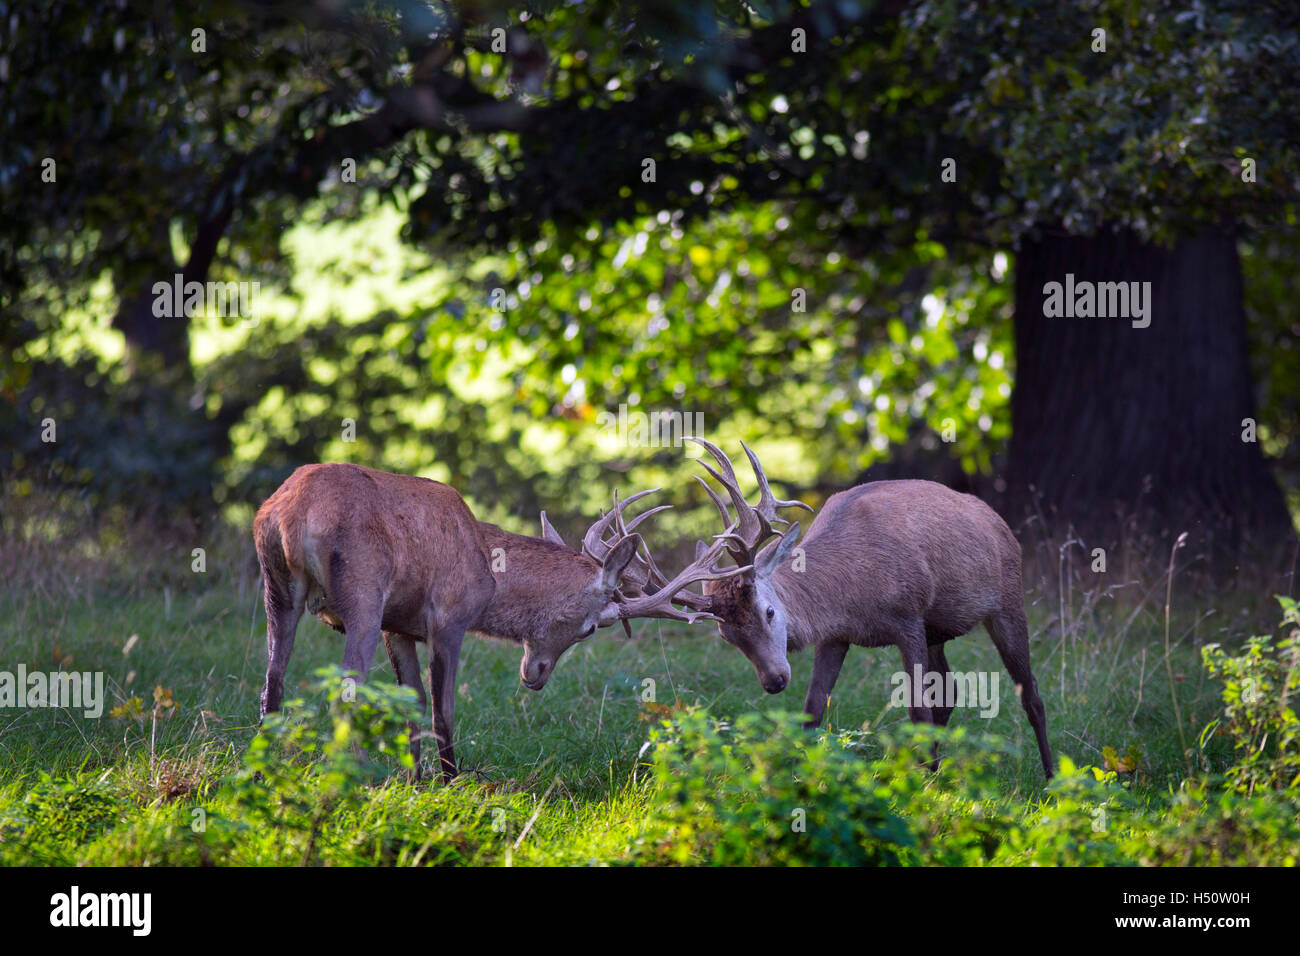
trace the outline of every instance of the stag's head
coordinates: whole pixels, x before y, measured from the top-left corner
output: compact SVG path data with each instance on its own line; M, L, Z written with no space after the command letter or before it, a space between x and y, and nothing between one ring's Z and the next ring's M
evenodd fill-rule
M670 582L661 577L636 527L668 505L648 509L627 522L623 511L631 503L658 490L650 488L621 501L615 493L613 510L596 521L584 535L581 555L574 555L542 512L542 538L571 559L548 564L548 572L537 580L543 591L530 603L537 615L523 631L524 656L520 668L521 681L532 690L542 689L561 655L573 645L591 636L597 628L620 622L630 635L630 618L663 618L690 622L710 615L680 610L672 605L675 595L693 583L715 576L721 577L737 573L739 569L718 570L713 566L721 552L721 544L701 562L695 562Z
M753 665L763 688L770 693L780 692L789 684L790 670L787 656L788 622L786 610L772 583L773 574L794 548L800 529L796 523L779 535L772 525L790 523L776 515L777 508L792 507L812 508L802 502L775 499L755 453L742 443L758 483L760 499L757 505L749 505L740 489L729 459L715 445L698 438L692 438L712 455L719 466L717 471L706 462L700 463L726 490L737 515L733 523L727 505L703 479L699 478L718 510L726 529L717 539L717 543L725 545L739 572L730 577L712 576L705 579L703 601L699 606L719 621L719 633L724 640L738 648ZM697 559L708 551L701 541L697 546Z
M524 606L518 611L519 619L513 628L523 644L524 652L520 667L520 680L530 689L539 690L546 684L560 658L569 648L591 636L602 622L602 617L615 597L640 542L639 536L633 535L613 545L602 562L566 549L557 548L545 554L551 559L540 565L540 573L530 576L530 593L521 596Z

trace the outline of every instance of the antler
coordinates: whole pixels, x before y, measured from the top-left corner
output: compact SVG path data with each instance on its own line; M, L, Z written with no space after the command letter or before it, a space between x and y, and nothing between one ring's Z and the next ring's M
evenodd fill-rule
M760 546L776 533L773 523L788 524L788 520L778 516L777 508L800 507L812 512L812 508L801 501L776 499L772 493L766 476L757 457L743 441L741 443L753 469L759 487L760 497L758 505L749 505L740 489L729 459L718 447L703 439L692 436L683 436L705 448L717 462L720 470L716 470L701 458L699 462L726 490L736 511L736 522L732 523L725 503L701 477L695 476L705 487L723 519L726 531L717 537L721 541L731 541L735 544L726 548L738 565L752 564Z
M793 507L802 508L813 514L814 509L802 501L777 499L773 496L766 476L756 455L742 440L741 444L750 462L760 490L760 501L755 509L770 521L775 520L780 521L784 524L790 524L787 519L779 518L776 514L776 508Z
M638 549L623 575L622 581L614 596L618 616L601 620L603 625L619 619L630 633L628 619L632 617L657 617L691 622L702 619L713 619L707 610L709 598L687 588L701 581L728 577L746 570L744 566L722 569L716 565L726 543L720 539L711 551L700 545L695 561L670 581L659 568L644 538L638 535ZM629 504L658 489L650 489L621 500L615 491L613 510L596 521L584 536L582 548L587 555L602 563L613 548L652 515L672 507L664 504L647 510L626 521L625 509ZM679 610L674 604L685 605L690 611Z
M639 492L620 502L616 489L614 493L614 508L595 522L583 536L582 551L602 565L612 548L629 535L645 520L658 512L670 509L672 505L661 505L641 513L629 522L624 523L624 510L628 505L645 496L661 490L656 488ZM642 546L623 575L623 583L632 585L639 593L658 571L649 555L648 547ZM607 540L604 536L613 525L614 536ZM645 557L639 552L644 549Z
M710 548L698 553L696 559L670 581L665 581L652 593L628 596L618 592L615 596L616 613L601 618L602 625L635 617L645 617L678 620L693 623L699 620L720 620L707 610L707 597L688 591L681 593L692 584L703 581L721 579L751 570L748 566L719 569L716 565L726 541L719 539ZM688 605L692 610L682 610L674 606L674 601ZM653 576L663 579L650 558Z

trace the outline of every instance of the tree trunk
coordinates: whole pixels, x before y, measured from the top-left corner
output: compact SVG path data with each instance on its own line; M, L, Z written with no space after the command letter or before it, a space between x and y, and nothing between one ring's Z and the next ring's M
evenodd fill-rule
M1234 238L1226 232L1211 232L1179 241L1173 249L1153 245L1126 231L1081 237L1047 234L1024 242L1016 260L1015 313L1016 367L1007 491L1008 516L1016 521L1037 514L1053 536L1074 530L1088 547L1113 547L1136 534L1167 545L1171 537L1188 530L1191 545L1231 561L1243 553L1290 552L1296 537L1283 497L1257 443L1243 438L1255 416L1246 342L1241 271ZM1149 327L1136 327L1127 317L1048 317L1046 283L1066 284L1070 273L1074 283L1150 282Z
M148 374L156 376L160 370L168 370L170 375L187 382L190 377L190 353L189 320L188 316L160 317L154 316L154 304L157 297L152 293L153 281L140 288L134 296L124 297L113 320L114 327L123 334L129 349L133 372L146 366ZM172 275L160 275L159 281L173 282Z

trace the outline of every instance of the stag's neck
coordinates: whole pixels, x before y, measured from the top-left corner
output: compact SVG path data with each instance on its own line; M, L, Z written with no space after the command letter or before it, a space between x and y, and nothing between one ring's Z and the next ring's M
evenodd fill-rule
M581 556L569 549L538 538L512 533L485 522L478 522L492 579L495 586L492 596L472 629L480 634L520 643L528 635L536 633L545 624L541 611L547 594L552 591L556 579L570 562L579 561Z
M829 641L843 640L855 630L854 613L850 609L855 602L846 600L846 596L855 595L862 585L850 571L851 565L835 554L833 549L819 548L815 542L805 545L800 565L804 570L795 570L795 562L789 558L772 574L772 585L785 610L787 621L787 645L790 650L797 650Z

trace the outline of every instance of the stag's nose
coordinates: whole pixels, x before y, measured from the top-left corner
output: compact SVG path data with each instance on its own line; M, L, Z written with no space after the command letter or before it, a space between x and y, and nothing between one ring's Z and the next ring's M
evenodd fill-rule
M781 692L788 684L790 679L788 674L779 674L775 675L769 675L762 680L762 685L768 694L773 694Z
M521 675L523 683L531 689L539 689L544 685L552 663L545 661L537 661L530 664Z

